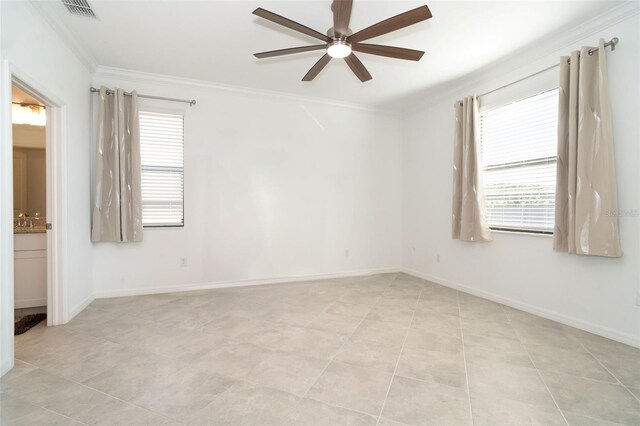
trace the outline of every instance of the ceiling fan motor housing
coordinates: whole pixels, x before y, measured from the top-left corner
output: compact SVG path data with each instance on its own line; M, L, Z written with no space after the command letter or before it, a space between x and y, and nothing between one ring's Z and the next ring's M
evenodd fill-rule
M332 38L334 40L338 40L342 38L343 39L352 35L353 33L353 31L349 28L347 29L346 36L342 37L336 37L334 29L334 27L332 27L328 29L326 33L328 37Z

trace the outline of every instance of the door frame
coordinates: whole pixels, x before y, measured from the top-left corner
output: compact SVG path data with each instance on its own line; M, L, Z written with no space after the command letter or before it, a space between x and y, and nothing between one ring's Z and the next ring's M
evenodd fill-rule
M14 293L13 188L11 101L11 88L13 84L45 103L47 114L46 137L46 221L52 225L52 229L47 231L47 326L64 324L66 316L66 296L64 288L64 249L66 245L65 228L66 194L64 158L65 152L66 106L59 96L8 61L2 62L0 96L0 140L11 142L0 144L0 153L2 206L0 210L0 307L2 313L0 368L1 376L12 368L14 363Z

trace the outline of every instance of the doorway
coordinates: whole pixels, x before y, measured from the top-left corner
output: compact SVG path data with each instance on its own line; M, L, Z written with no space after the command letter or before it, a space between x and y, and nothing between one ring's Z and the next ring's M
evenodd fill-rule
M11 113L13 164L13 220L14 242L14 335L22 335L40 323L46 324L48 291L47 218L48 204L47 195L47 170L52 168L47 163L46 147L47 143L47 109L43 100L23 89L14 82L11 89L12 104Z
M64 217L64 184L62 170L64 166L63 157L63 148L65 121L65 108L60 100L37 82L29 77L21 71L19 75L14 72L10 72L11 89L11 102L5 97L7 104L11 103L10 117L13 121L13 87L15 87L44 106L44 114L39 109L37 112L44 115L45 126L40 126L40 132L44 127L45 139L45 161L46 167L45 182L46 188L44 221L36 222L40 224L44 222L46 230L46 324L50 326L63 324L66 320L64 299L63 277ZM15 313L13 303L14 299L12 291L11 304L11 314ZM9 128L4 130L13 131L13 122ZM13 282L14 274L12 269L11 277ZM11 132L11 137L6 139L14 140Z
M45 223L53 225L46 228L46 299L47 325L57 325L65 323L66 319L65 289L63 284L65 235L64 230L65 207L64 152L66 106L61 98L32 76L5 60L1 63L0 72L0 151L0 182L2 203L0 205L0 377L14 366L14 252L13 167L13 95L12 90L14 85L44 105L46 121L45 127L46 201Z

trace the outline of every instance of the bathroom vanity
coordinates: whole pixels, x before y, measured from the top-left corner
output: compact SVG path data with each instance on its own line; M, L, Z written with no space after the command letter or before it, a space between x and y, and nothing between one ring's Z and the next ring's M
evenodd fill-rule
M14 297L15 309L38 307L47 305L47 235L45 229L16 229L14 232Z
M47 305L47 250L46 215L47 207L46 184L46 125L30 123L19 123L13 122L13 171L14 247L14 297L15 309L43 307ZM40 103L13 85L12 90L15 99L20 98L22 102L33 106ZM43 112L43 108L37 110Z

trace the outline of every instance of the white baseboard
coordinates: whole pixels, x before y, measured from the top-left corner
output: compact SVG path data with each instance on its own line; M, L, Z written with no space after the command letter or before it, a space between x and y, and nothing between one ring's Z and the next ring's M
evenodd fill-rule
M19 309L35 307L39 307L46 306L47 304L47 299L45 298L43 299L28 299L16 300L14 304L14 309Z
M448 280L424 273L409 269L402 269L401 272L420 278L451 288L480 297L551 320L604 337L632 346L640 348L640 338L631 334L625 333L586 321L562 314L542 308L526 303L503 297L494 293L484 291Z
M94 298L93 294L86 299L82 302L70 310L66 316L65 320L65 324L70 321L77 315L81 312L94 301L95 298Z
M384 268L380 269L352 271L346 271L335 273L281 277L247 280L210 282L176 286L154 287L145 287L119 290L101 291L95 293L94 298L106 298L145 295L190 291L287 283L301 281L321 280L372 275L376 274L401 272L470 294L490 300L545 318L595 334L636 347L640 347L640 338L589 322L495 294L410 269L392 268ZM94 300L92 296L71 311L68 321L74 317Z
M175 286L155 287L147 288L143 287L130 289L103 291L99 291L94 294L95 298L107 298L168 293L201 290L250 286L276 284L304 281L321 280L364 276L377 274L401 272L399 268L384 268L380 269L362 270L322 274L293 276L285 277L276 277L261 279L231 281L211 282Z
M12 358L8 358L10 359L3 360L0 366L0 377L1 377L13 368L14 364L14 359Z

